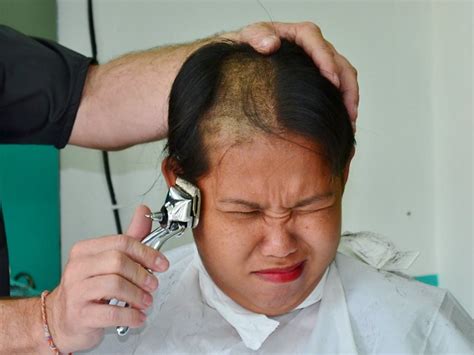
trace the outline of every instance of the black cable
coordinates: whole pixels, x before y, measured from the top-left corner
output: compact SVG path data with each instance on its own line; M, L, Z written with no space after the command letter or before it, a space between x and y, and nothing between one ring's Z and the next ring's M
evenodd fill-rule
M92 0L88 0L87 4L88 18L89 31L91 48L92 56L93 61L97 64L97 47L95 34L95 30L93 14L93 7Z
M110 168L108 152L106 151L102 151L102 157L104 168L105 175L113 210L113 213L117 231L118 234L122 234L122 227L116 199L115 194ZM87 4L88 12L88 17L89 31L93 63L98 65L97 56L97 45L96 40L93 13L93 7L92 0L88 0Z
M3 214L2 206L0 200L0 297L10 297L10 281L9 256L8 252L6 231Z

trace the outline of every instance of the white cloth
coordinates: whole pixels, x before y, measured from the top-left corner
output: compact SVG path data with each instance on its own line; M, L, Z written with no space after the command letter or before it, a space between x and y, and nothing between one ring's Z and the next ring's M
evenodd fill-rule
M413 251L401 251L390 241L381 235L373 232L357 232L359 233L343 232L338 248L338 252L348 255L360 260L369 265L380 270L393 271L398 271L407 270L421 253Z
M199 282L199 270L192 264L196 248L192 245L179 248L167 255L172 266L168 272L160 275L160 286L146 327L132 331L124 338L118 338L114 329L109 330L103 342L91 352L99 354L111 354L126 353L130 354L211 353L219 354L272 353L300 354L329 353L405 353L458 353L473 354L474 324L472 319L457 303L447 291L404 278L390 272L380 271L353 258L339 254L329 268L325 282L321 301L275 318L280 324L264 341L256 351L246 346L239 333L217 310L209 306L204 299Z
M199 274L199 283L203 301L218 312L239 334L242 340L247 347L253 350L258 350L266 339L281 324L278 320L269 318L265 315L252 312L242 307L234 301L218 288L209 275L204 267L198 253L196 251L193 263ZM323 275L319 283L302 303L295 308L302 309L308 307L321 300L329 267Z

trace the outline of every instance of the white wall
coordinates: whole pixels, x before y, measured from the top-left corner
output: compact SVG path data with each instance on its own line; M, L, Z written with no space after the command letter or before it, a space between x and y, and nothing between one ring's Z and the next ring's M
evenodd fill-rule
M441 284L451 290L474 314L473 283L474 278L473 219L473 198L474 194L473 183L473 81L473 46L472 27L474 15L474 6L454 7L445 2L438 2L433 6L432 26L433 30L432 63L432 101L434 124L434 150L436 158L433 170L435 193L434 223L436 240L437 263Z
M473 288L472 175L473 164L472 151L472 4L468 1L271 1L260 1L276 21L312 21L320 25L327 38L352 61L359 71L361 95L357 136L358 147L346 193L343 228L351 231L370 230L385 234L403 249L420 250L422 254L409 273L414 275L439 273L441 286L449 288L465 307L473 314ZM268 20L268 15L257 1L207 1L95 0L94 5L99 57L102 62L129 51L200 38L219 31L235 29L256 21ZM63 263L72 244L79 239L113 233L114 226L99 153L70 146L61 152L61 183ZM164 182L159 176L161 143L154 143L135 147L122 152L111 153L111 162L118 199L123 206L121 213L125 225L137 203L145 202L153 208L159 208L164 195ZM85 2L70 0L58 0L59 42L90 55ZM151 187L151 192L142 196Z

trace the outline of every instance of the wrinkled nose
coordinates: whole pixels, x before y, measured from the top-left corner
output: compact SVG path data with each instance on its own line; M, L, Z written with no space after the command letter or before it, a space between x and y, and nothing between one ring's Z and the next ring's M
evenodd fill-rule
M297 249L297 241L294 235L290 232L289 227L291 216L287 215L286 216L270 217L265 216L265 227L263 231L264 234L260 245L260 249L263 256L270 257L284 258L294 253Z

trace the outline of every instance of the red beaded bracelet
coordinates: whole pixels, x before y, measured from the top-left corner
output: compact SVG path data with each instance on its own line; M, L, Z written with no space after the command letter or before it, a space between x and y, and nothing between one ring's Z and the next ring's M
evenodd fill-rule
M59 355L60 353L56 346L50 333L47 320L46 307L45 301L47 296L50 292L46 290L42 292L41 297L41 308L42 318L43 324L44 336L48 343L49 347L55 355ZM72 355L72 353L69 353L69 355Z

